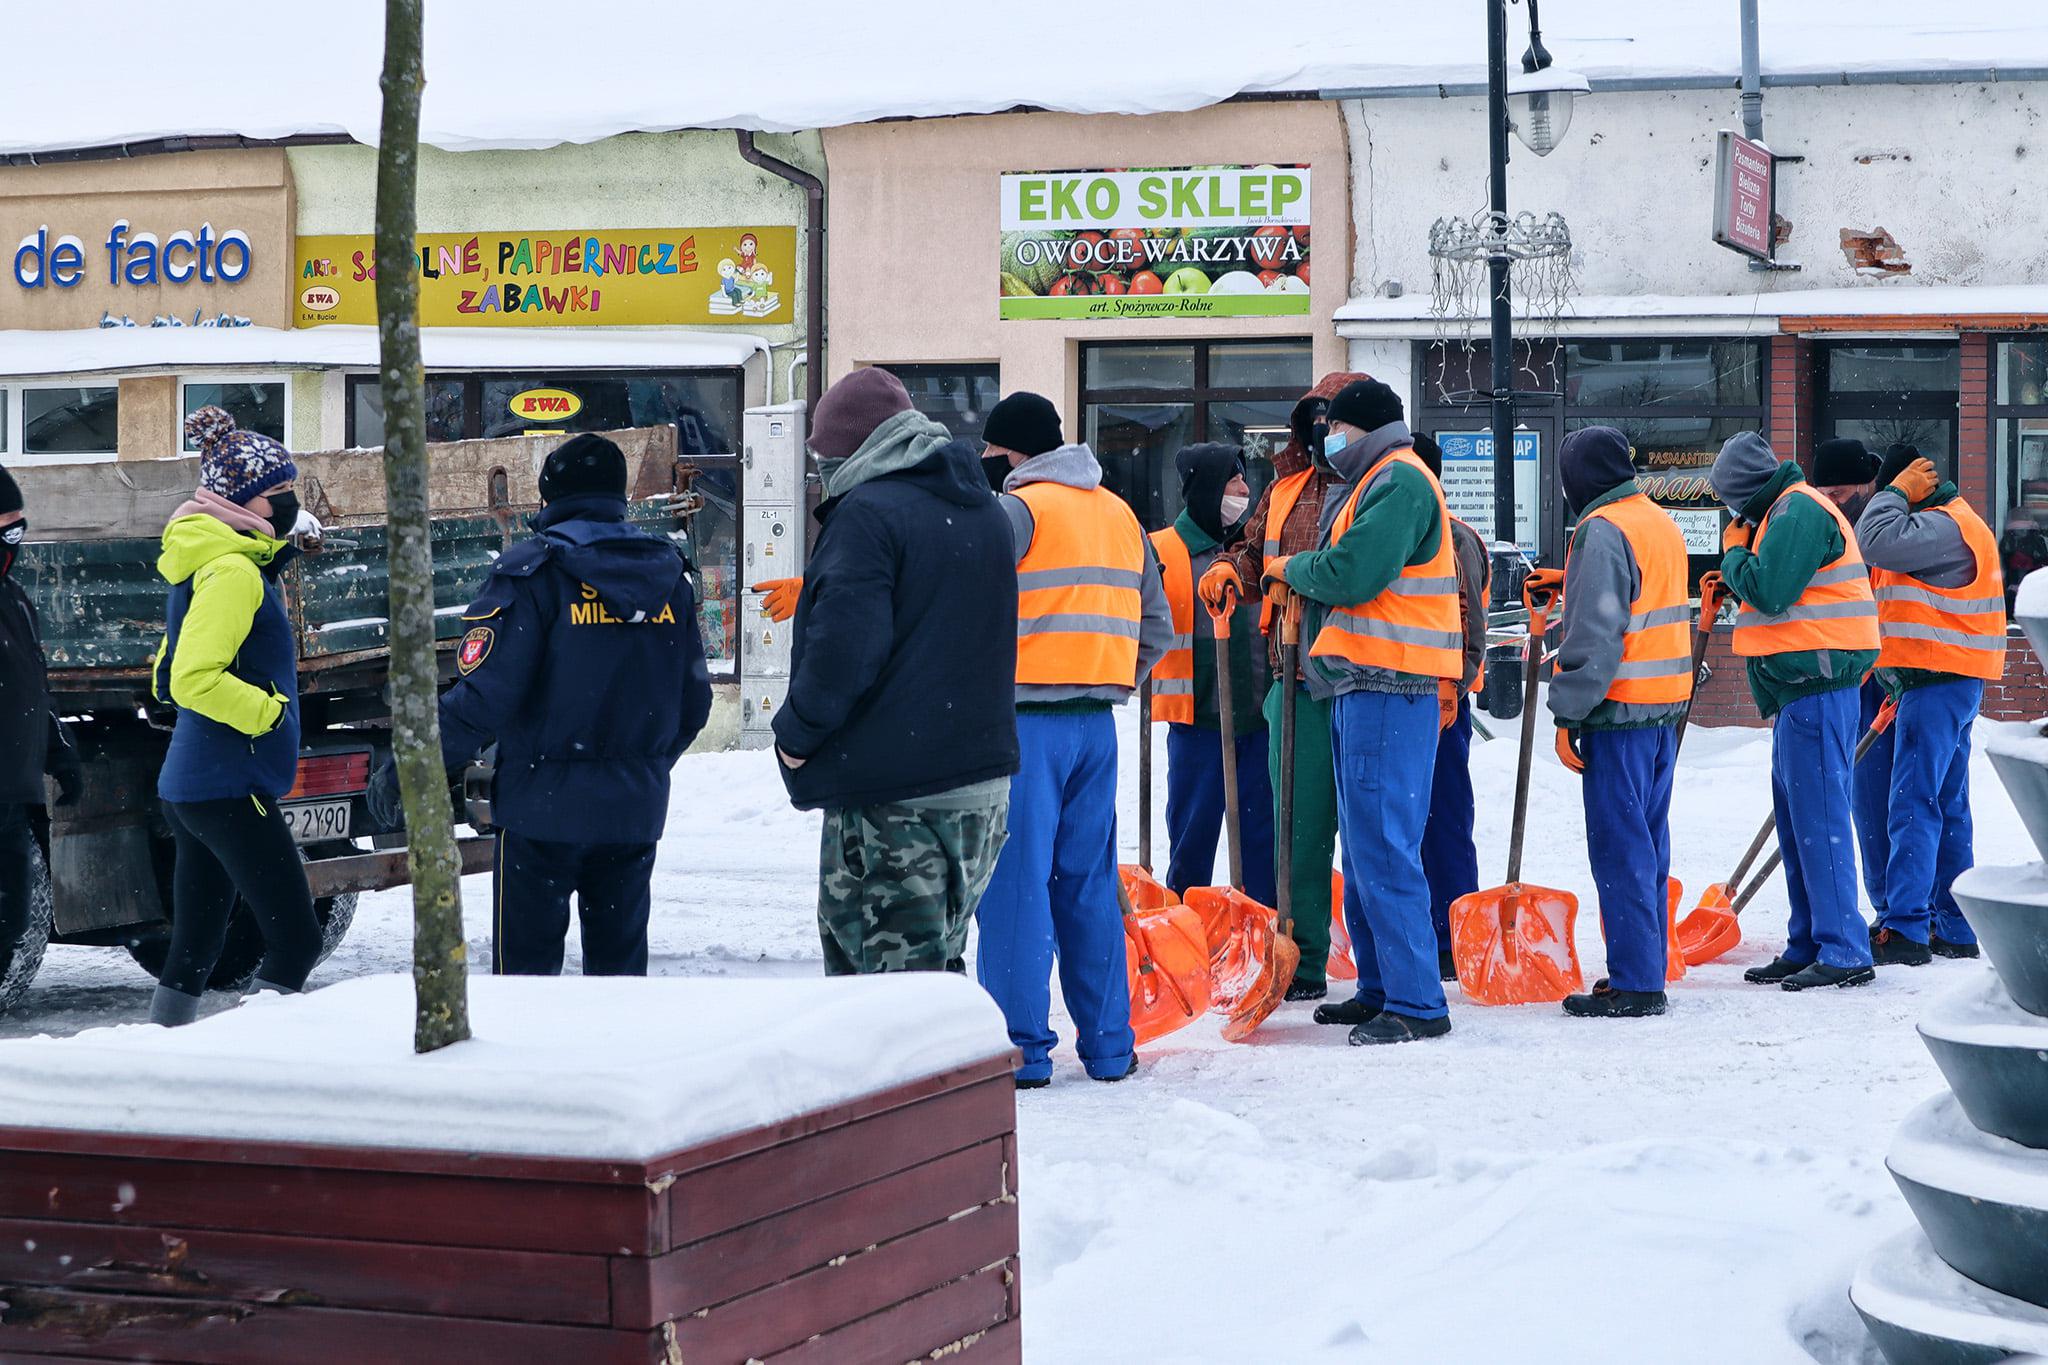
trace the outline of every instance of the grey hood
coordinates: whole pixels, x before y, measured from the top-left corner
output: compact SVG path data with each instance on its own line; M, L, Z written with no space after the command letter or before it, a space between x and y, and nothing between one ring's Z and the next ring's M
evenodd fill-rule
M1769 444L1758 432L1743 432L1725 442L1710 470L1710 484L1716 496L1738 517L1749 503L1777 473L1781 462Z
M839 497L871 479L917 467L929 457L933 450L953 439L948 429L913 409L897 413L880 424L851 456L842 461L819 461L828 497Z
M1012 469L1005 481L1004 492L1013 492L1026 484L1048 482L1084 490L1101 486L1103 473L1099 460L1086 443L1071 443L1032 457Z

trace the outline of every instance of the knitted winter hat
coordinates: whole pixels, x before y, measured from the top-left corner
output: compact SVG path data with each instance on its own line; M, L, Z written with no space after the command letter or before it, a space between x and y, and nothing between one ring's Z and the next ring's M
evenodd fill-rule
M989 412L982 434L987 443L1031 457L1059 448L1064 442L1058 410L1049 400L1035 393L1021 391L1004 396Z
M886 420L914 406L903 383L890 372L877 366L857 369L834 384L821 397L812 415L808 444L821 460L839 460L851 457Z
M1443 458L1441 448L1434 438L1424 433L1415 433L1412 438L1412 447L1415 453L1433 475L1441 479Z
M1612 426L1593 426L1569 433L1560 445L1559 474L1567 502L1574 511L1582 510L1606 493L1635 477L1633 449L1625 434Z
M573 437L547 455L538 478L538 490L544 503L582 494L592 494L622 498L626 496L626 461L619 447L601 434L586 432Z
M1816 445L1811 482L1820 487L1858 485L1870 482L1877 470L1878 459L1861 440L1853 438L1833 438Z
M1759 432L1743 432L1726 440L1709 471L1709 482L1716 496L1738 517L1744 508L1777 473L1781 463L1773 449Z
M218 407L207 406L194 411L184 422L184 433L200 450L200 486L240 505L278 485L295 480L299 472L283 444L260 433L239 429L233 417Z
M1901 442L1888 447L1875 477L1878 489L1886 488L1914 461L1923 458L1923 454L1913 444ZM1942 462L1938 460L1930 460L1936 467L1938 474L1944 474L1940 467Z

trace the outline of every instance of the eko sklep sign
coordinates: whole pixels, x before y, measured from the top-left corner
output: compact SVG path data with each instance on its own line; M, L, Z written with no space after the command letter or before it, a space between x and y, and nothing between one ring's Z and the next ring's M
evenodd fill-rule
M417 236L421 323L432 326L517 327L791 322L796 228L760 226L719 228L593 229L547 232L430 233ZM376 323L374 242L367 234L298 238L296 326Z
M1228 317L1306 315L1310 310L1310 168L1266 165L1051 172L1001 176L999 315L1003 319L1163 317Z

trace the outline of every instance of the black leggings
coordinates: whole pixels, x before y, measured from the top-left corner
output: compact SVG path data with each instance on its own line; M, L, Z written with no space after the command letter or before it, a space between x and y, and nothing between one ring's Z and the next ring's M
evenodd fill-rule
M189 995L201 994L220 957L237 890L253 913L265 940L266 953L257 975L262 981L294 991L302 988L319 955L322 937L302 863L277 803L269 798L244 797L192 803L162 803L176 841L172 935L160 984Z
M12 953L28 927L32 893L32 864L34 837L28 816L30 808L24 805L0 803L0 976L5 976Z

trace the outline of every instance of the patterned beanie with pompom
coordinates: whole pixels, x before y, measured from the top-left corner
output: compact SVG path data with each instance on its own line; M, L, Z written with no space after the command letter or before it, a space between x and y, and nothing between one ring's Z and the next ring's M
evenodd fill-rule
M216 406L200 408L185 419L184 435L199 448L201 487L240 505L297 476L296 465L282 443L260 433L239 429L232 416Z

